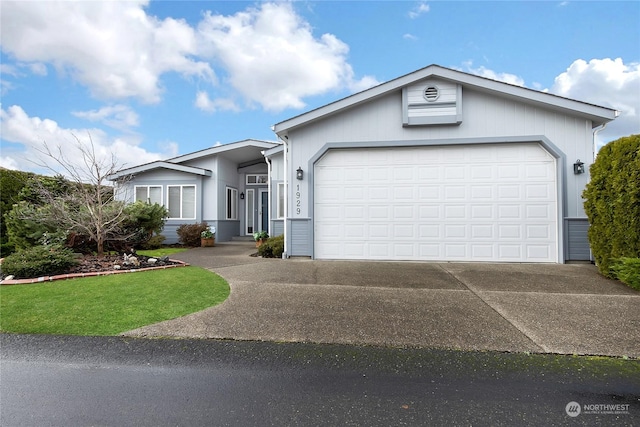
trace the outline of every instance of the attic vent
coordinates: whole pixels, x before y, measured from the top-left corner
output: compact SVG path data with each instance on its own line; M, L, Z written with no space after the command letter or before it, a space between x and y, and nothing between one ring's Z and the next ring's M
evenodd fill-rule
M437 100L439 96L439 91L437 87L435 86L428 86L424 91L423 95L425 99L429 102L433 102Z

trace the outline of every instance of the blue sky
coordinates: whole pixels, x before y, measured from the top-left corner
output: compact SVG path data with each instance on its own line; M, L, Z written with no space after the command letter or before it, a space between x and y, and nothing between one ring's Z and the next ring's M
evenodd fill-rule
M89 134L100 156L115 154L119 163L128 167L247 138L275 140L271 125L375 85L435 63L439 65L620 110L622 115L599 134L600 144L640 131L640 2L556 1L515 2L461 1L298 1L294 2L182 1L72 1L1 1L1 167L42 172L32 161L43 142L60 147L73 160L74 135L86 143Z

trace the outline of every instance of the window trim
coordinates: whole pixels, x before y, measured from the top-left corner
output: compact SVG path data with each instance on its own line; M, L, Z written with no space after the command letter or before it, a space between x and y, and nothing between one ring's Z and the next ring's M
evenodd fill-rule
M245 181L246 185L267 185L268 183L268 174L246 174ZM249 182L249 177L254 177L256 178L256 182ZM259 177L264 177L264 182L257 182L259 181Z
M284 187L285 187L284 182L278 182L277 185L277 193L276 218L279 219L284 219L285 215L284 216L285 205L284 200L285 196L285 192ZM281 207L280 202L281 198L283 202Z
M238 189L230 186L225 186L225 219L228 220L234 220L234 221L238 220ZM230 207L232 211L230 216ZM230 198L230 190L231 192L231 201ZM234 204L230 205L230 202Z
M168 217L167 220L195 220L197 217L197 189L195 184L176 184L172 185L167 185L167 202L165 206L171 214L169 205L170 201L169 194L169 188L176 187L180 188L180 199L179 203L180 209L180 217ZM184 187L192 187L194 190L194 198L193 202L194 206L194 217L183 217L183 207L184 193L183 191Z
M137 192L138 188L146 188L147 195L144 201L146 203L151 203L150 194L150 189L153 188L159 188L160 190L160 200L159 205L163 206L164 199L164 195L163 186L161 185L134 185L134 194L133 196L134 202L137 202Z

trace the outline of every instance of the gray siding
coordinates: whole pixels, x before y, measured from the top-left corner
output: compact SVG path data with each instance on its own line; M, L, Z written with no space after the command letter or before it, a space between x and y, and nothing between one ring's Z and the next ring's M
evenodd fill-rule
M567 247L567 261L587 261L591 259L590 247L587 234L588 232L589 224L587 219L578 218L566 219L567 227L568 240Z
M240 221L222 220L213 222L213 221L207 223L216 226L216 241L222 242L229 241L235 236L239 236L240 225Z
M284 221L282 220L274 220L272 221L271 222L271 236L278 236L284 234Z
M289 220L289 235L290 243L288 256L312 256L312 252L311 223L310 219L304 219L300 220Z

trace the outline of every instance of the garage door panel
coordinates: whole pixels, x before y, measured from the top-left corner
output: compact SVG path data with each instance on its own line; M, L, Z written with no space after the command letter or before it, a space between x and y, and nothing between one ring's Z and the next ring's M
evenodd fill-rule
M408 239L413 240L417 237L416 229L416 225L412 224L394 224L392 227L393 232L392 233L392 237L394 240L403 239Z
M549 201L553 199L552 195L556 192L554 190L550 184L528 184L525 188L526 200L532 200L532 199Z
M470 196L472 200L477 200L492 199L495 193L493 185L473 185L473 183L470 187Z
M387 223L383 224L368 224L367 228L368 232L366 234L371 240L380 239L388 239L393 237L393 234L391 230L391 225Z
M315 165L314 257L332 259L365 259L471 261L530 261L557 262L557 212L555 172L555 160L537 144L500 145L374 149L331 150Z
M345 221L364 221L366 218L365 207L360 205L348 205L343 208L344 213L343 218L344 216Z
M393 189L393 200L397 202L404 202L409 201L411 202L415 200L415 186L409 186L403 185L405 186L399 186Z
M444 175L445 179L450 180L464 180L466 177L466 168L462 166L457 166L449 165L444 168Z
M494 252L494 245L490 244L475 244L471 246L471 252L474 259L482 261L483 260L490 261L495 259Z
M362 201L366 200L366 190L361 186L359 187L344 187L344 200L358 201ZM336 189L336 194L339 194L339 189Z
M366 192L369 196L370 201L374 202L377 201L381 201L388 202L393 189L392 188L377 186L371 186L367 188Z
M495 228L497 227L493 224L476 224L471 226L471 238L477 240L488 240L490 241L496 238L496 234Z
M428 224L429 225L421 224L419 226L418 237L419 241L430 240L439 240L441 236L440 225Z

